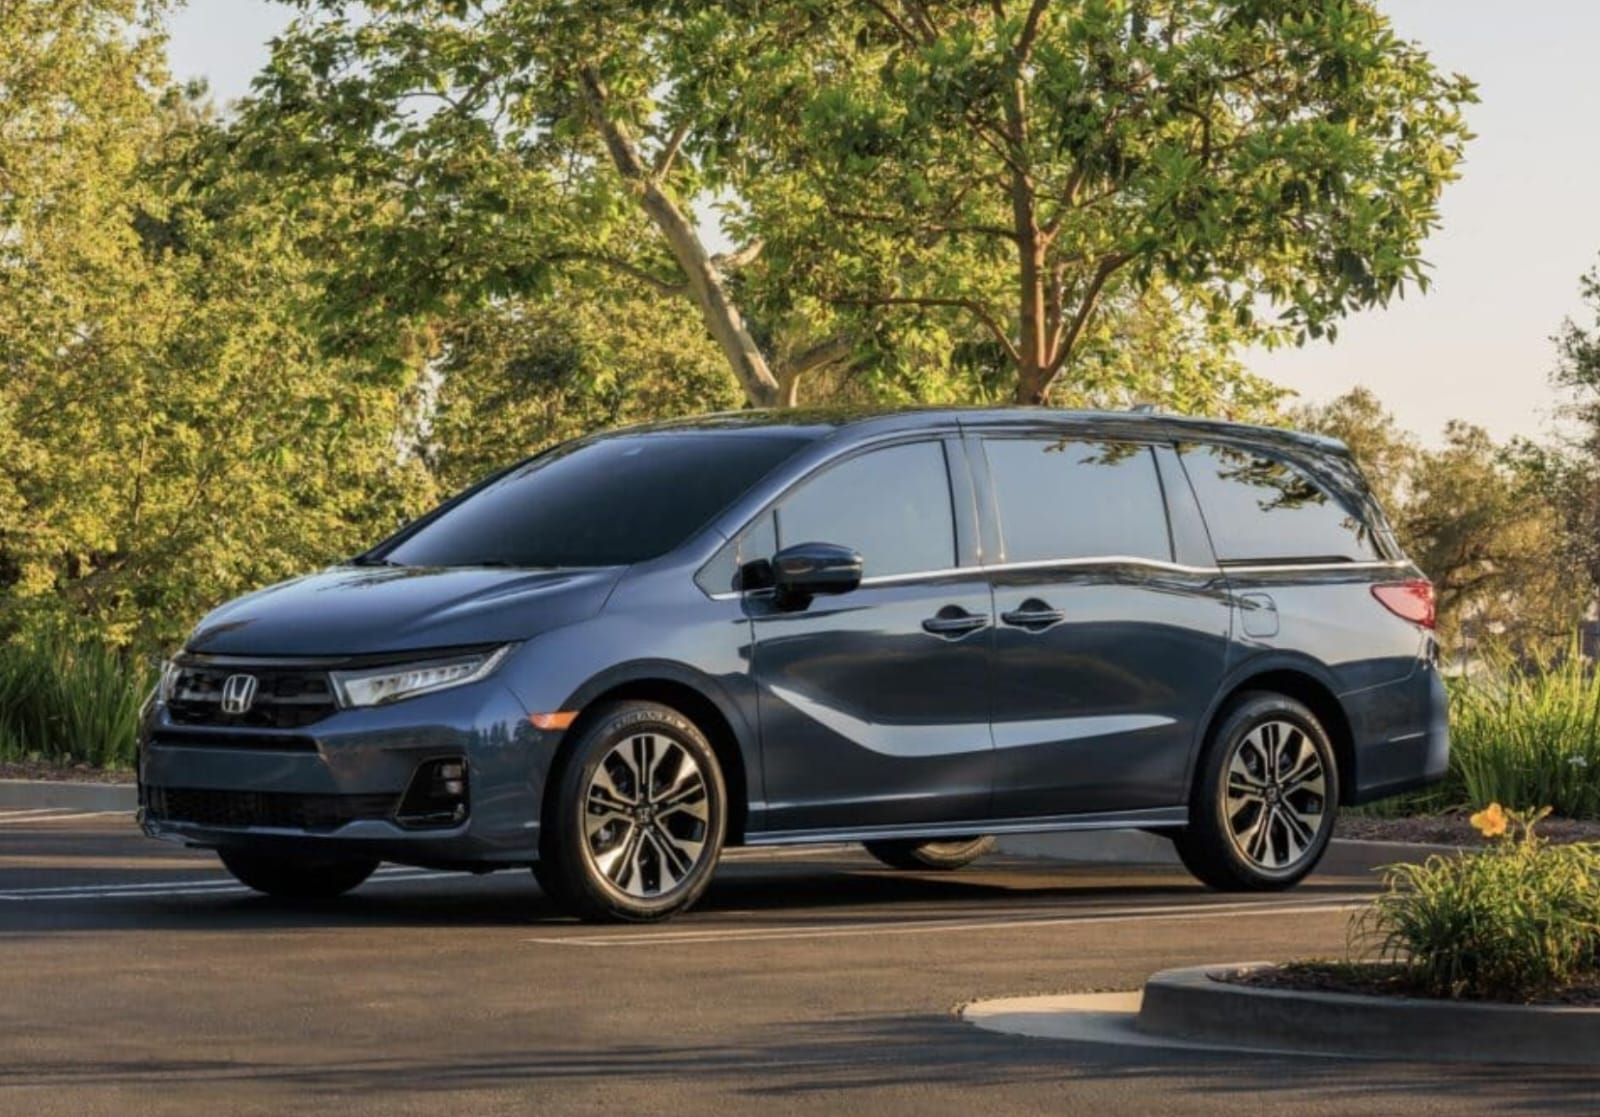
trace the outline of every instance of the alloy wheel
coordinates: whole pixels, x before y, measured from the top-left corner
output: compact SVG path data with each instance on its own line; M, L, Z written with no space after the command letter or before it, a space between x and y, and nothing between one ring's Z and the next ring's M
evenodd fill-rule
M614 744L595 768L584 797L584 852L595 871L617 889L635 899L657 899L670 893L690 877L703 858L710 829L710 805L706 774L692 753L679 742L658 731L630 735Z
M1257 725L1238 740L1229 759L1223 792L1225 823L1230 840L1240 855L1258 870L1272 875L1291 872L1312 852L1325 821L1327 809L1327 775L1320 752L1305 731L1287 720L1268 720Z

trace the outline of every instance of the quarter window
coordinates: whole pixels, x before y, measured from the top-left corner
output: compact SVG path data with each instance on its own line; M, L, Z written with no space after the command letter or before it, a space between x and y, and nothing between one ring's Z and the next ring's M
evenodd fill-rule
M780 547L807 542L826 542L850 547L862 554L865 577L923 572L948 568L956 564L953 508L944 450L940 443L928 441L870 451L847 460L806 481L777 507L777 536Z
M1230 446L1187 444L1180 447L1181 458L1193 486L1220 562L1235 565L1256 563L1369 561L1382 558L1370 529L1358 515L1297 466L1267 455Z
M1042 438L989 438L984 442L1000 523L1005 559L1014 562L1122 556L1171 562L1172 552L1166 512L1152 449L1141 444Z

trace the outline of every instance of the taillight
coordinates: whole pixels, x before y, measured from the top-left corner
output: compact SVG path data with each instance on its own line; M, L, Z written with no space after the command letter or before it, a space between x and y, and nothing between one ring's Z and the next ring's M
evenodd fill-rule
M1371 591L1374 597L1390 611L1401 618L1430 630L1435 627L1436 615L1436 601L1432 583L1425 579L1414 579L1401 582L1373 585Z

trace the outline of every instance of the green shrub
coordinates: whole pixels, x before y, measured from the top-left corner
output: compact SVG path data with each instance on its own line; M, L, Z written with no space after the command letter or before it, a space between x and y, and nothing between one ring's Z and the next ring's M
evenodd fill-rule
M1549 804L1560 817L1600 818L1600 674L1584 661L1575 647L1562 660L1550 664L1518 665L1499 652L1488 656L1481 674L1452 688L1452 781L1454 797L1462 804L1478 808L1494 801L1522 811Z
M99 643L57 635L0 645L0 758L19 759L39 758L64 763L82 762L100 766L131 766L134 760L138 711L155 682L155 668L126 653Z
M1408 986L1424 996L1525 1001L1593 976L1600 965L1600 845L1549 845L1535 836L1532 828L1549 810L1529 814L1507 813L1495 803L1473 819L1482 833L1500 839L1488 849L1386 868L1385 891L1354 923L1355 942L1404 967Z

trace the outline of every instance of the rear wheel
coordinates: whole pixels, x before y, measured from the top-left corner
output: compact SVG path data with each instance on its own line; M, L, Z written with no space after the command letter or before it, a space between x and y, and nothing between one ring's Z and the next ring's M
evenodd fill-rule
M1330 841L1339 796L1338 773L1330 740L1314 714L1302 704L1279 693L1253 692L1240 695L1223 711L1209 741L1191 800L1189 825L1173 837L1176 850L1187 868L1204 883L1228 891L1280 890L1293 886L1315 867Z
M535 873L543 889L560 904L591 920L651 921L665 918L689 907L707 888L724 840L727 795L715 754L701 731L678 711L657 703L629 701L600 710L579 737L557 779L547 824L541 828L541 857Z
M993 849L995 842L992 836L972 836L937 841L903 840L868 841L863 846L871 855L889 867L904 870L953 870L965 867Z
M379 865L376 859L335 859L298 857L223 849L219 854L222 864L237 880L256 891L280 898L301 899L331 898L352 890L366 880Z

